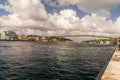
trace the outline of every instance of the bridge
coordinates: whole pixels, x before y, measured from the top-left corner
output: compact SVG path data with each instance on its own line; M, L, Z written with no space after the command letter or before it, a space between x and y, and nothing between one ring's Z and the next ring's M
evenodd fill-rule
M105 38L110 39L110 43L112 44L116 44L114 45L119 44L120 44L120 37L116 36L112 37L114 36L109 36L97 35L88 35L84 34L81 34L77 35L61 35L51 36L54 37L91 37L95 38L93 37L101 38ZM45 36L48 37L52 37L50 36Z
M106 36L96 35L85 35L82 34L78 35L58 35L53 37L94 37L107 38L114 38L110 36Z

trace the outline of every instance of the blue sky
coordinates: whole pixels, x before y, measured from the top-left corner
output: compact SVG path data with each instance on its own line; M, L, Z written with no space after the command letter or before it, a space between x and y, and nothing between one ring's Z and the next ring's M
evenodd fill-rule
M4 11L6 10L0 9L0 16L5 15L9 14L7 13L9 12ZM6 0L0 0L0 4L5 4Z
M77 6L78 5L70 5L58 7L51 6L46 4L45 5L43 1L43 3L47 12L53 14L51 13L57 12L58 14L61 10L66 9L72 9L76 11L78 17L82 17L88 13L85 13L79 10ZM0 16L7 15L10 13L4 10L5 9L0 9ZM8 1L6 0L0 0L0 4L4 4L3 5Z
M68 34L73 35L84 34L93 35L97 35L118 36L120 33L120 28L119 30L120 22L120 0L0 0L0 25L1 29L9 29L14 30L18 33L30 34L49 35L64 35Z
M78 9L77 5L69 5L60 7L56 7L44 4L44 1L43 3L45 7L47 12L50 13L54 13L55 11L58 12L61 10L66 9L72 9L76 11L78 17L80 17L80 18L86 15L87 14L89 13L82 12L82 11ZM117 5L119 6L115 6L117 7L111 10L110 9L111 16L110 14L109 19L113 20L113 21L117 20L115 19L120 16L120 5ZM0 16L4 15L8 15L9 13L3 9L0 9ZM8 0L0 0L0 4L5 4L7 1Z
M0 0L0 3L3 4L8 0Z
M118 16L119 18L120 14L120 5L117 6L117 7L110 11L111 12L110 19L112 19L114 22L117 18Z
M86 15L88 13L85 13L80 10L79 9L77 6L78 5L71 5L59 7L55 7L53 6L47 5L43 3L47 12L53 14L55 12L59 13L61 10L68 9L72 9L76 11L78 17L80 17L80 18ZM4 10L5 9L0 9L0 16L7 15L10 13ZM0 4L5 4L7 1L8 0L0 0Z
M70 5L66 6L56 7L48 5L45 5L46 10L48 13L52 13L57 12L58 14L61 10L68 9L72 9L76 11L78 17L82 17L88 13L85 13L79 10L77 6L78 5Z

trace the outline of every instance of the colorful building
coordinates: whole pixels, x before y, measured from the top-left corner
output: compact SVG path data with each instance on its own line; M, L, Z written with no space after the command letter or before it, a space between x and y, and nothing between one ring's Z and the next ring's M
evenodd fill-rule
M17 34L13 31L8 30L4 31L0 31L0 40L17 40Z

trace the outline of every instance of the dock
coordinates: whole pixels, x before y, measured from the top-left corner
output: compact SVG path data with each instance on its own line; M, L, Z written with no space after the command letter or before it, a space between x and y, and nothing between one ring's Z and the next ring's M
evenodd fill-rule
M113 54L110 60L103 73L101 77L102 78L98 80L120 80L120 52L119 48L116 48L116 49Z

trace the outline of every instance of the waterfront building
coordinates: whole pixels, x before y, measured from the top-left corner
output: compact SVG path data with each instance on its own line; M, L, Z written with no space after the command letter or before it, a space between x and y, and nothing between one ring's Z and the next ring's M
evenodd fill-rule
M110 43L114 45L118 44L117 43L117 37L113 37L115 38L110 38Z
M31 41L39 41L40 39L40 37L36 35L27 35L27 39Z
M17 40L17 34L13 31L8 30L4 31L0 31L0 40Z
M23 35L19 35L17 36L19 40L27 40L27 35L21 34Z
M105 44L111 44L110 41L105 41Z
M46 42L47 41L48 41L47 37L42 37L41 40Z
M34 41L39 41L41 37L36 35L27 35L21 34L23 35L19 35L17 36L19 40L23 40Z

